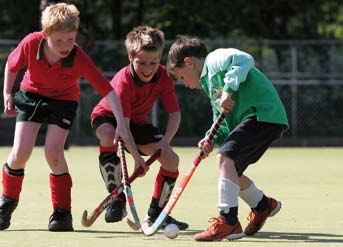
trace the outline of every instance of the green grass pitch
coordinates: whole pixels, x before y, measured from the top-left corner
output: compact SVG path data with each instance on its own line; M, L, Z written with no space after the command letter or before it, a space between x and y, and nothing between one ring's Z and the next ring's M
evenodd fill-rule
M103 213L91 227L86 228L81 225L81 217L83 210L87 209L90 213L107 195L98 167L98 148L73 146L65 153L73 180L72 197L72 210L75 232L57 233L47 231L48 219L52 210L49 185L49 169L44 157L43 147L36 147L25 169L25 177L19 205L13 215L10 228L0 232L0 247L82 247L109 247L118 246L133 247L146 246L153 247L161 246L166 247L219 246L260 247L283 246L314 246L323 247L343 245L343 178L343 148L270 148L259 162L249 167L246 172L265 193L282 201L283 206L279 214L269 219L261 231L253 237L246 237L234 242L224 241L212 243L201 243L193 241L193 234L209 226L208 219L217 215L217 185L218 173L215 154L202 161L172 212L173 217L190 223L190 229L181 233L178 238L172 240L165 237L161 231L151 237L145 237L142 233L131 230L124 220L118 223L110 224L105 222ZM137 209L142 222L149 205L155 178L159 165L155 162L145 177L139 178L131 185ZM177 184L185 174L197 152L196 148L176 147L175 151L180 155L180 175ZM246 219L249 209L240 199L239 218L243 228L247 223ZM4 163L10 151L10 147L1 147L0 152L1 162ZM133 171L133 163L131 157L127 155L129 174Z

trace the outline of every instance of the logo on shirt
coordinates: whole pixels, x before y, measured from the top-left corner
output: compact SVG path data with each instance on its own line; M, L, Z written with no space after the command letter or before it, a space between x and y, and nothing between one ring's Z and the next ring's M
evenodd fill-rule
M216 101L216 100L221 98L222 94L222 90L221 89L216 87L212 87L212 100Z
M58 80L63 81L67 81L72 79L72 76L68 74L59 74L58 79Z

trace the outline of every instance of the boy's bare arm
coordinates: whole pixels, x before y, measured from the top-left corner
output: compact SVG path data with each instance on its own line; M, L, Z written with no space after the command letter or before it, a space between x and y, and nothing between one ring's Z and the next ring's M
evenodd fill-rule
M14 83L18 73L16 72L12 72L8 69L8 65L6 62L4 77L4 86L3 90L4 104L4 112L6 116L11 117L16 116L17 114L14 107L13 100L12 91Z

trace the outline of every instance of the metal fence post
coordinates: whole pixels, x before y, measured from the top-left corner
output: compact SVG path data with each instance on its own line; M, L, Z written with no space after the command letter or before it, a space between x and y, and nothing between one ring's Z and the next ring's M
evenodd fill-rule
M291 62L292 66L291 71L291 96L292 94L291 101L291 125L292 123L291 130L292 136L295 137L297 136L297 122L298 124L297 113L298 104L297 93L298 90L297 79L298 70L297 72L298 65L297 62L297 49L295 45L291 45Z

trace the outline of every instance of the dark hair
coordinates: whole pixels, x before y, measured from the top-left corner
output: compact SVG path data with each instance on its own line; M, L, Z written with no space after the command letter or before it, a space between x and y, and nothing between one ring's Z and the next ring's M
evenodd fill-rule
M179 35L176 40L171 47L168 54L167 66L169 70L171 70L176 67L183 67L184 65L184 58L187 57L205 58L207 55L207 50L204 44L199 38L187 35Z

